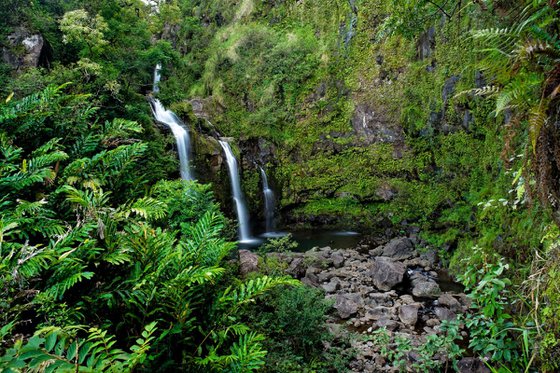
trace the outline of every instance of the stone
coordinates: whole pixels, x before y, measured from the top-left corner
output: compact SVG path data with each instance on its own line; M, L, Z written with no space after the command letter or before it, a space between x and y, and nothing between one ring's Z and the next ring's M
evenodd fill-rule
M306 269L305 266L304 259L302 258L294 258L291 262L286 271L287 273L296 278L302 278L305 274Z
M442 294L437 300L439 306L446 307L455 312L459 312L462 308L460 302L450 294L445 293L447 294Z
M337 294L335 303L333 307L338 311L338 315L343 319L347 319L353 315L357 313L362 304L362 300L360 294L349 293L344 294Z
M37 33L33 33L29 30L23 27L17 27L7 38L7 47L2 47L2 60L16 70L21 70L21 68L32 67L38 66L44 43L44 39L42 35Z
M434 312L438 318L439 319L443 321L445 320L447 321L451 321L457 319L457 315L452 311L447 308L443 307L434 307Z
M389 257L398 260L405 260L411 258L414 254L414 248L412 243L410 239L406 237L402 238L396 238L392 240L386 244L383 250L383 256Z
M317 287L319 286L319 280L317 275L320 271L321 270L317 268L312 266L306 269L305 275L302 279L301 281L306 284L310 286Z
M368 252L371 257L374 257L381 256L383 252L383 246L379 246L373 249L369 250L369 252Z
M343 267L345 259L344 259L343 255L339 252L335 252L331 255L331 259L334 267L338 269L339 268Z
M390 331L393 331L397 329L399 325L399 323L389 318L382 318L376 322L377 327L380 328L384 328Z
M427 31L422 34L418 39L417 46L417 59L422 60L429 58L432 54L435 47L436 40L435 37L436 32L434 27L430 27Z
M257 271L258 269L259 256L256 254L248 250L239 250L238 255L239 253L239 268L241 276L245 276L249 273Z
M393 262L390 258L382 257L376 257L373 262L370 268L369 274L372 278L373 282L377 289L384 291L388 291L402 282L407 268L401 262Z
M420 307L417 305L404 305L399 308L399 314L398 314L400 321L409 326L414 326L416 323L418 319L418 311Z
M475 357L465 357L460 360L457 364L458 370L461 373L491 373L490 369L479 359Z
M321 285L321 286L326 293L333 293L340 289L340 279L336 278L338 277L333 277L330 282L329 282L326 284Z
M378 320L387 318L391 319L392 317L393 309L388 307L379 306L372 309L368 310L367 311L365 317L369 320Z
M425 322L426 326L432 328L440 324L440 321L436 319L430 319Z
M433 299L437 298L441 295L441 291L438 284L435 281L427 279L415 279L412 283L413 286L412 293L415 297L426 298L433 298Z

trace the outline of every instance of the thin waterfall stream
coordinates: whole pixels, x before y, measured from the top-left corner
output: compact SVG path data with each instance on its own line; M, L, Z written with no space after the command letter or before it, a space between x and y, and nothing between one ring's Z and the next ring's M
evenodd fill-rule
M191 171L190 164L190 159L191 147L189 134L182 121L172 111L165 109L165 108L158 99L151 99L151 105L153 114L156 120L164 124L170 128L176 140L177 148L180 164L180 174L182 179L187 180L193 180L194 178ZM161 77L161 64L157 64L154 70L153 92L159 92L159 84Z
M261 166L260 170L262 179L264 202L265 202L264 207L265 208L264 212L266 232L267 233L273 232L275 228L274 216L275 214L275 198L273 190L269 186L267 175L264 169Z
M239 241L242 243L250 243L256 240L251 236L249 216L246 206L244 196L241 187L239 174L238 170L237 161L230 147L229 143L220 140L219 142L223 149L225 154L231 183L232 195L238 219L238 225Z

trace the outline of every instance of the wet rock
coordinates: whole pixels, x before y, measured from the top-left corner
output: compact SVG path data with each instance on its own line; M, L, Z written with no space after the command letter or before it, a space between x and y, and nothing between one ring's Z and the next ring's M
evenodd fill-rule
M338 315L343 319L347 319L351 316L356 314L361 306L362 302L361 296L359 294L349 293L344 294L338 294L335 301L334 308L338 311Z
M490 373L490 369L479 359L474 357L465 357L460 360L457 364L458 370L461 373Z
M413 280L412 284L413 286L412 290L412 294L416 297L425 298L437 298L441 295L441 291L438 284L434 281L429 279L420 279L422 278Z
M369 274L372 278L373 282L377 289L384 291L388 291L402 282L407 268L401 262L393 262L390 258L382 257L376 257L373 262Z
M416 323L418 319L418 311L420 307L419 305L404 305L400 307L399 312L399 317L400 321L409 326L414 326Z
M392 258L396 260L403 260L411 258L414 254L414 248L412 243L410 239L406 237L402 238L396 238L392 240L384 247L383 252L383 256Z
M239 268L241 276L245 276L249 273L254 272L258 270L258 265L259 259L258 255L248 250L239 250Z

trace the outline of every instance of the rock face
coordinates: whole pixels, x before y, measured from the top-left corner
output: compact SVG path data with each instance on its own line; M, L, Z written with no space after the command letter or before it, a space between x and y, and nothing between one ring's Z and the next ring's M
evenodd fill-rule
M258 270L258 265L259 259L258 255L248 250L239 250L239 269L242 276L246 276L249 273L254 272Z
M44 40L41 34L30 32L28 29L21 27L15 29L15 31L7 37L8 47L2 47L2 58L4 62L11 66L16 70L21 70L28 67L34 67L38 66L41 54L44 44Z
M373 261L370 273L372 277L373 283L377 289L384 291L388 291L402 282L407 268L401 262L393 262L390 258L382 257L378 257Z
M401 142L403 138L402 130L390 122L379 110L375 111L366 104L357 104L352 120L352 124L355 132L366 144L370 144L378 142L391 143Z

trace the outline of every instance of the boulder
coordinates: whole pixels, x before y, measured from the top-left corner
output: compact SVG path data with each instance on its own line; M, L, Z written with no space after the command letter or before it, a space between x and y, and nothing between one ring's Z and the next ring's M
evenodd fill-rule
M402 238L396 238L392 240L386 244L383 250L383 256L389 257L398 260L405 260L411 258L414 254L414 248L412 242L409 238L406 237Z
M341 282L339 278L335 277L333 277L328 283L321 285L321 286L326 293L333 293L340 289L340 284Z
M319 286L319 280L317 274L318 273L320 273L320 269L312 266L308 267L305 273L305 275L301 281L306 284L310 286L317 287Z
M399 312L399 317L400 321L406 325L411 326L415 326L416 323L418 319L418 315L419 305L412 304L410 305L404 305L400 307Z
M439 319L443 321L452 321L456 319L457 315L452 311L447 308L443 307L434 307L434 312L438 318Z
M388 291L402 282L407 268L401 262L393 262L390 258L384 257L376 257L372 263L369 273L376 288L382 291Z
M446 307L455 312L459 312L462 308L460 302L454 297L450 294L442 294L438 299L437 301L439 306Z
M334 252L331 256L332 263L334 267L338 269L339 268L343 267L345 259L341 253L337 251L338 252Z
M428 279L416 279L412 281L413 288L412 289L412 293L415 297L426 298L434 298L432 299L438 298L441 294L441 290L436 282L432 280Z
M302 278L305 274L306 268L305 266L304 259L300 257L298 258L294 258L291 262L286 271L287 273L296 278Z
M246 276L248 273L258 271L258 265L259 259L258 255L248 250L239 250L239 269L242 276Z
M38 66L44 43L44 39L42 35L38 33L34 33L23 27L17 27L7 38L7 47L2 47L2 60L7 64L18 70L27 67L34 67Z
M349 293L344 294L337 294L335 303L333 307L338 311L339 316L343 319L347 319L351 316L357 313L362 304L362 300L360 294Z
M392 319L393 309L388 307L379 306L372 309L368 310L367 311L365 317L366 319L371 320L378 320L387 318Z

